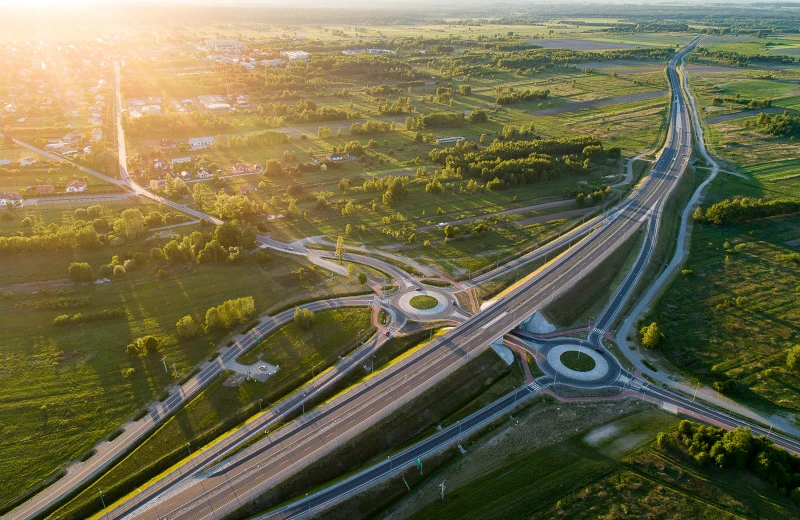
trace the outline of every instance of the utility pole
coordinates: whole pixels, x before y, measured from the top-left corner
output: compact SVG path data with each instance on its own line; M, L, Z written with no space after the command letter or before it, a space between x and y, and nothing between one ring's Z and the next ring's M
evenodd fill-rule
M699 388L700 384L698 381L693 397L692 402L694 402L697 395Z
M177 379L178 377L176 366L175 362L173 362L173 369L175 378Z
M440 487L441 491L441 498L442 502L444 500L445 484L446 480L443 480L439 487Z
M166 360L166 357L164 357L163 356L162 361L164 365L165 372L168 376L168 373L169 375L168 368Z
M263 399L261 398L259 398L259 403L260 413L263 413L263 409L262 405Z

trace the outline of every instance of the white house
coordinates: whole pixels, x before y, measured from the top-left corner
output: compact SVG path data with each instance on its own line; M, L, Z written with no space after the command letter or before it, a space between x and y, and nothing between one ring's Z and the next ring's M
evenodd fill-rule
M66 193L76 193L85 192L87 188L87 183L79 180L72 180L66 187Z
M36 163L36 160L32 158L27 157L20 159L20 167L25 167L30 166Z
M215 145L215 137L210 136L203 137L191 138L188 140L191 150L201 150Z
M209 179L213 177L213 176L214 175L204 168L201 168L197 173L197 178L200 179Z
M16 208L20 208L23 206L23 202L21 198L18 194L14 193L6 192L0 192L0 208L5 208L9 206Z

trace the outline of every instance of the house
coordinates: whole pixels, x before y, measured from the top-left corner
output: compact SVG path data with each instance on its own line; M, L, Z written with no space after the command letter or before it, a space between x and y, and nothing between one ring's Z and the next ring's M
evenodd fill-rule
M87 189L87 183L83 181L78 180L74 180L67 184L65 192L70 193L76 193L85 192Z
M233 165L231 169L232 174L243 174L250 173L250 171L249 167L245 164L241 163L236 163L238 164Z
M102 128L93 128L91 132L91 141L101 141L103 136L103 133Z
M181 157L177 158L171 159L170 164L173 167L178 164L191 163L192 160L191 157Z
M36 163L36 160L32 158L27 157L20 159L20 167L25 167L30 166Z
M21 198L18 194L14 193L6 192L0 192L0 208L6 208L10 206L14 208L19 208L23 207L23 202Z
M201 150L215 145L215 138L212 136L192 138L188 140L191 150Z
M150 188L155 190L155 189L159 188L160 183L159 182L157 179L151 179L149 185L150 183Z
M179 177L183 180L185 181L187 180L191 180L192 178L192 176L188 171L184 170L180 173Z
M35 189L35 193L38 194L51 194L55 192L55 189L53 185L37 185Z
M70 132L60 140L64 143L74 144L81 141L82 135L80 132Z
M213 177L213 174L204 168L201 168L197 173L197 178L200 179L209 179Z
M173 149L177 146L174 140L168 139L161 139L158 144L159 149Z
M343 153L333 152L335 153L330 153L325 156L328 161L335 162L354 161L358 158L351 153Z
M243 195L247 195L256 191L256 187L249 185L242 185L244 186L240 186L240 193Z
M162 170L166 169L166 164L159 159L155 159L153 165L153 169L156 170Z
M0 160L0 166L5 166L10 165L14 162L13 161L6 159L2 159L4 160Z
M249 96L247 95L241 95L237 97L236 103L239 108L248 108L250 107L250 103Z
M280 51L280 56L286 59L290 62L299 61L308 61L309 53L304 51L298 50L293 51Z
M256 173L263 173L264 169L264 168L262 165L258 164L254 164L252 168L252 171Z

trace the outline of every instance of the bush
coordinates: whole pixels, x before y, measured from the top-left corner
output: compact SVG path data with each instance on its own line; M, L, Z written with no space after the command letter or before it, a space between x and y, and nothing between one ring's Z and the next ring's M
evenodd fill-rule
M786 363L789 370L796 372L800 372L800 345L795 345L788 350Z
M129 272L135 269L136 267L136 261L133 259L128 259L124 261L123 265L125 272Z
M125 267L122 265L115 265L113 269L113 275L117 277L124 277L127 273Z
M232 330L235 326L246 323L252 317L255 312L255 307L253 297L246 297L225 301L221 305L207 309L205 318L206 324L205 323L206 330L212 330L216 329L227 330Z
M90 281L93 277L92 270L90 265L85 262L72 262L69 266L68 271L69 277L72 281L77 282Z
M104 264L99 268L98 272L98 276L102 278L106 278L110 277L113 273L111 266Z
M178 320L176 324L177 334L178 338L183 340L195 337L199 334L200 330L199 326L190 315L186 315Z
M648 348L654 348L658 347L661 335L659 329L658 325L653 321L651 324L640 329L641 344Z

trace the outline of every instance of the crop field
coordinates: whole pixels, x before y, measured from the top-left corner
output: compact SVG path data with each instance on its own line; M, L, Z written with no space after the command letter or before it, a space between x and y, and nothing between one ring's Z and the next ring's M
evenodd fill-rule
M161 357L176 365L179 374L205 359L223 335L217 333L179 342L175 335L175 322L187 313L200 320L207 309L228 299L253 295L257 313L275 304L364 290L357 283L338 277L330 280L309 270L307 264L288 258L263 265L252 263L214 267L179 268L162 280L144 268L130 273L126 278L103 284L67 284L63 289L37 293L9 292L0 300L0 357L3 367L0 373L0 413L3 417L1 449L8 457L0 470L0 500L4 502L44 477L65 461L80 454L162 391L175 378L164 373ZM54 328L53 317L66 312L88 312L120 308L124 317ZM161 353L132 360L125 352L125 345L143 335L154 335L162 341ZM88 299L79 309L38 309L59 298ZM54 262L53 256L36 255L36 262ZM308 271L302 279L293 273L302 265ZM60 273L66 273L66 264L60 262Z
M712 35L705 38L701 45L713 51L731 51L746 55L796 55L800 54L800 39L795 35L788 34L784 35L772 35L768 38L758 39L751 36L734 36L730 35L726 36Z

